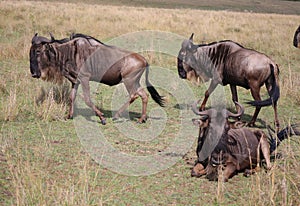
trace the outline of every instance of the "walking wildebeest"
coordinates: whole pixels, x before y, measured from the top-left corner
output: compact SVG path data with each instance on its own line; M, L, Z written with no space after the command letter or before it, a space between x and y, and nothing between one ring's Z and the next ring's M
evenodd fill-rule
M32 45L30 49L30 70L33 78L41 78L50 81L59 81L64 77L68 79L72 85L72 89L70 95L70 99L71 103L68 118L72 118L74 110L74 102L79 84L81 84L84 96L85 103L92 108L95 113L100 119L102 124L107 123L102 113L92 102L90 96L90 90L89 81L96 81L111 86L116 85L123 82L130 96L129 100L115 114L114 118L118 118L121 114L134 100L140 96L142 100L142 114L138 121L140 123L146 121L146 112L148 97L146 93L139 83L144 70L146 70L146 86L151 96L160 106L164 106L164 100L150 83L148 78L149 74L149 65L144 57L136 53L128 51L112 46L107 45L90 36L79 34L73 34L70 39L56 40L51 34L51 40L35 34L32 40Z
M300 25L295 32L293 42L294 47L299 48L300 48Z
M211 78L211 82L209 88L205 93L205 97L200 107L200 110L204 110L209 96L214 90L218 84L225 86L229 83L234 103L238 101L237 88L235 87L240 86L250 90L255 101L247 102L256 108L254 114L248 126L254 126L256 120L260 110L264 106L273 105L275 118L275 124L278 129L279 127L279 122L277 114L277 104L280 94L279 84L278 80L279 70L278 66L268 57L266 55L250 49L245 48L237 43L229 40L207 44L193 45L193 33L190 38L183 41L181 50L179 52L177 62L179 76L184 79L187 77L187 72L193 70L198 76L202 76L205 79ZM260 95L260 88L264 83L269 93L270 98L262 101Z
M268 136L261 130L252 130L248 128L241 128L237 125L234 125L225 120L223 127L224 129L221 137L209 156L205 161L199 159L200 153L203 149L203 141L211 141L208 131L217 125L211 125L211 121L212 117L217 118L213 115L214 109L212 109L200 112L195 108L193 110L196 114L200 115L200 119L193 120L199 127L199 134L197 152L198 159L192 171L191 175L197 177L204 175L210 180L218 180L218 170L223 169L222 181L226 181L237 173L242 172L247 176L255 172L256 165L260 163L265 158L267 170L271 168L270 155L278 146L280 142L292 135L300 135L300 131L297 129L298 125L293 125L289 126L277 133L277 140L270 135ZM220 114L227 119L226 113L222 112ZM241 109L243 112L243 108L237 104Z

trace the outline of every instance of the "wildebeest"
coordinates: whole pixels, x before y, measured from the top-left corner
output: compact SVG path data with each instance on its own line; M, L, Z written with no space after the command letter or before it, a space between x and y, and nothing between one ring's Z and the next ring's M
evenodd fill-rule
M235 87L240 86L250 90L255 101L247 102L256 107L254 114L248 126L254 126L256 120L260 110L264 106L273 105L275 118L276 127L279 128L279 122L277 114L277 102L280 96L279 81L278 77L279 73L278 65L276 64L267 56L254 50L245 48L239 44L232 41L228 40L207 44L193 45L193 33L190 38L182 42L182 46L177 58L178 62L177 63L179 76L184 79L187 77L187 72L192 70L199 76L201 76L205 79L211 79L210 85L208 89L205 93L205 97L200 107L200 110L204 110L208 98L217 86L219 84L225 86L229 83L232 95L232 99L234 102L238 102L237 88ZM260 88L264 83L270 96L268 99L261 101L260 92Z
M149 73L149 65L145 58L139 54L115 47L107 45L92 37L82 34L74 34L68 39L56 40L51 34L51 40L35 34L32 40L32 44L30 50L30 70L33 78L41 78L50 81L59 81L64 77L68 79L72 85L72 89L70 95L70 99L71 103L68 118L72 118L74 110L74 102L79 84L81 84L84 96L85 103L92 108L95 113L100 119L102 124L106 123L103 113L92 103L90 96L90 90L89 81L95 81L112 86L123 82L130 96L128 101L115 114L114 118L118 118L121 114L134 100L140 96L142 100L142 114L138 121L140 123L146 121L146 111L148 100L148 96L140 84L140 78L146 69L145 79L147 88L151 96L160 106L164 106L164 99L151 84L148 79Z
M206 168L209 162L209 158L213 150L221 137L224 133L224 130L228 128L239 128L245 125L239 121L230 122L228 118L238 118L242 116L244 112L244 107L236 101L235 103L239 112L235 114L225 109L219 109L213 108L203 111L199 111L195 108L197 103L194 104L192 108L195 114L199 115L201 117L198 119L193 119L193 123L199 127L198 139L196 152L197 156L197 160L195 165L191 173L191 176L198 177L202 176L202 175L206 174Z
M294 47L299 48L300 48L300 24L299 26L295 32L293 42Z
M264 159L266 162L266 168L269 169L272 167L270 159L270 154L277 148L281 141L292 135L300 135L300 131L297 129L297 125L289 126L277 133L277 139L272 137L271 135L267 136L262 130L255 130L243 127L241 128L237 125L230 124L227 120L223 124L224 129L222 134L216 145L209 156L205 161L201 160L199 154L203 149L203 141L207 141L208 135L208 131L216 126L211 124L211 119L212 109L200 112L195 109L192 110L197 114L200 115L200 119L194 121L200 126L197 151L198 159L192 171L191 175L197 177L204 175L210 180L218 180L218 171L222 170L222 180L226 181L239 172L243 172L247 176L254 173L257 165ZM228 118L222 112L224 118ZM243 110L242 106L240 110Z

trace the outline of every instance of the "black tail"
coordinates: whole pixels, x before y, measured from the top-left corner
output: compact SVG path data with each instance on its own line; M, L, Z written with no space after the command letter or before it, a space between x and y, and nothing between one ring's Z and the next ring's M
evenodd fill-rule
M276 150L276 149L283 140L294 135L300 135L300 131L299 128L300 124L294 124L290 126L288 126L284 129L277 133L277 139L272 137L269 132L270 149L270 153L271 153Z
M270 98L267 99L262 101L250 101L246 103L249 104L253 106L261 106L259 107L269 106L277 103L278 100L280 96L280 90L278 84L278 82L274 73L274 69L275 69L273 65L271 63L270 65L271 73L270 78L273 78L272 85L272 89L270 93ZM278 66L277 69L276 67L278 74Z
M148 74L149 76L149 65L147 65L146 70L146 77L145 75L147 89L149 92L153 100L162 107L164 107L164 104L165 102L163 97L159 95L159 94L152 84L149 81Z

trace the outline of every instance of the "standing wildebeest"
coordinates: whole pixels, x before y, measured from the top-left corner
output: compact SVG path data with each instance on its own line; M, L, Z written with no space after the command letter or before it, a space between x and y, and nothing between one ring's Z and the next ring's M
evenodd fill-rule
M277 140L270 135L268 136L261 130L252 130L248 128L242 128L227 121L224 122L223 127L223 131L221 136L208 158L203 161L200 155L203 149L203 141L212 141L209 136L209 131L215 128L215 124L212 125L211 119L216 117L214 109L199 112L194 106L193 111L198 115L200 115L200 119L194 119L193 122L199 126L199 133L197 151L198 159L192 171L191 175L197 177L204 175L211 180L218 180L218 173L219 169L223 169L222 181L226 181L237 173L242 172L247 176L255 172L256 166L265 158L267 170L271 168L270 155L278 146L280 142L292 135L300 135L300 131L297 129L298 125L289 126L277 133ZM229 115L223 115L227 112L221 112L220 115L227 119ZM238 104L236 105L239 106L243 114L243 108ZM237 114L236 117L242 114Z
M121 114L139 95L142 99L142 114L138 121L140 123L146 121L146 109L148 100L148 96L144 90L140 85L139 81L146 68L146 84L147 88L155 102L161 106L165 103L163 99L149 81L148 77L149 71L149 66L145 58L138 54L115 47L106 45L93 37L81 34L73 34L70 39L55 40L51 34L51 40L36 34L32 40L32 45L30 49L30 69L32 77L50 81L59 81L64 77L68 79L72 84L72 90L70 94L71 103L68 118L72 118L74 110L74 102L79 84L81 84L84 96L85 103L92 108L95 113L100 119L102 124L107 123L102 113L92 102L90 96L90 90L89 81L96 81L111 86L116 85L123 82L130 96L129 101L124 104L115 115L114 118L118 118Z
M294 35L293 44L296 48L300 48L300 25L297 30L296 30Z
M200 110L204 110L209 96L214 90L218 84L226 85L229 84L234 102L238 101L237 89L236 86L240 86L250 90L255 101L250 102L248 103L256 107L254 114L248 126L253 126L256 120L260 110L264 106L273 105L274 109L276 127L279 128L279 122L277 114L277 102L280 95L278 78L279 72L278 66L268 57L263 54L253 50L245 48L235 42L227 40L208 44L194 45L193 42L193 33L189 39L183 41L181 50L179 51L177 64L179 76L185 79L187 76L186 72L189 71L194 70L198 76L204 76L204 79L210 78L211 82L209 88L205 93L205 97L200 107ZM260 87L265 84L269 94L270 98L266 100L261 101L260 92Z

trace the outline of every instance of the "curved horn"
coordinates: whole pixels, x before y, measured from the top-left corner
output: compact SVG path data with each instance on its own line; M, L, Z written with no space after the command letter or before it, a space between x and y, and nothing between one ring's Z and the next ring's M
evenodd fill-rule
M192 33L189 39L190 41L194 41L193 40L194 33Z
M52 42L55 41L55 38L51 32L49 32L50 37Z
M211 114L212 109L207 110L203 111L199 111L197 107L197 104L201 101L199 100L195 102L192 106L192 111L197 115L203 116L207 117L204 119L208 119L206 118L212 115Z
M244 107L240 104L241 103L235 102L235 106L236 105L240 108L239 111L240 109L239 113L235 114L227 110L226 115L227 113L227 117L231 117L236 118L241 117L239 116L243 115L244 111Z

